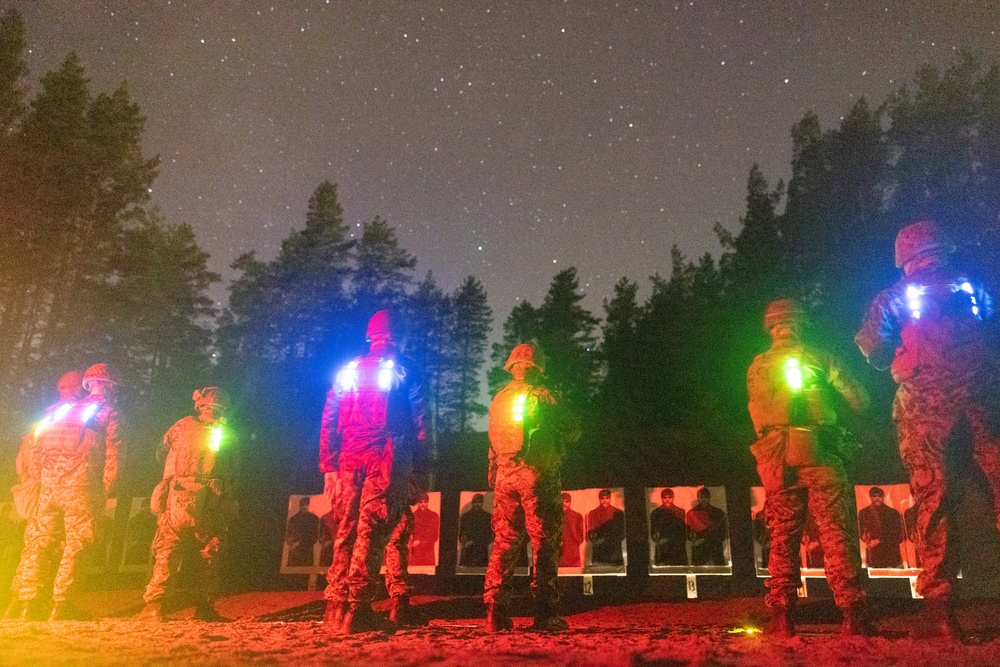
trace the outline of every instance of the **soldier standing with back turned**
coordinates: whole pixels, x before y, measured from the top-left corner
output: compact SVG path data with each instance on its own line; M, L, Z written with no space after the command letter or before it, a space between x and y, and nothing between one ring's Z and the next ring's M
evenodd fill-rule
M41 588L40 568L43 555L56 538L61 520L65 536L65 545L53 585L52 604L49 620L67 619L79 615L72 605L72 589L77 582L81 551L93 543L96 523L108 495L117 481L122 447L118 435L118 413L114 406L114 382L106 364L95 364L86 370L81 384L90 394L78 402L63 404L39 425L29 464L29 476L40 480L39 501L33 520L36 530L25 547L22 581L19 597L23 605L22 618L30 621L37 612L35 600Z
M487 606L487 630L493 632L512 630L513 623L508 611L514 570L523 547L522 536L526 529L534 555L534 577L532 584L536 605L533 629L541 631L565 631L569 626L557 611L559 594L557 580L558 561L561 550L563 517L560 471L567 443L575 441L580 435L576 422L562 409L558 397L542 384L540 355L532 344L520 344L514 348L504 368L514 377L493 399L489 412L489 485L495 492L492 524L495 536L484 585L484 600Z
M946 555L950 526L956 512L953 482L946 461L963 448L974 459L992 490L995 519L1000 524L1000 443L996 400L1000 394L1000 380L986 343L984 320L992 316L991 298L969 273L950 265L949 256L955 248L932 220L919 220L901 229L895 240L895 264L905 274L900 281L879 293L871 304L855 340L865 357L878 369L890 367L893 379L898 383L893 409L902 460L909 473L911 491L918 511L915 530L917 555L923 569L916 582L917 592L925 598L922 620L914 635L953 637L958 631L951 606L952 583L957 575L957 563ZM966 431L970 436L956 437Z
M840 394L851 408L860 412L868 402L863 390L846 378L836 361L827 353L803 344L800 339L805 314L794 300L784 299L768 304L763 323L772 338L772 348L754 358L748 373L749 412L759 439L751 448L766 493L764 515L771 539L768 566L770 572L766 602L772 613L771 633L787 636L795 635L794 610L800 578L800 547L808 511L815 519L825 557L825 570L836 602L844 614L843 635L869 634L873 629L864 617L865 592L862 586L859 542L853 518L853 493L846 477L833 394Z

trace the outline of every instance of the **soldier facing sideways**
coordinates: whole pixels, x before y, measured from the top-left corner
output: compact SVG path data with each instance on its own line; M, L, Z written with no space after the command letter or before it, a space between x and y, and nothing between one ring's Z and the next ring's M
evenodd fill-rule
M749 412L759 439L751 448L766 493L764 515L770 538L766 603L772 612L771 633L788 636L795 633L793 613L800 579L800 546L808 511L817 523L820 541L825 554L825 571L836 602L845 615L842 630L845 634L869 633L871 629L863 614L866 595L862 586L859 542L853 518L853 496L844 467L833 394L839 394L853 410L861 411L868 402L862 389L848 380L831 355L800 342L805 314L794 300L784 299L770 303L765 312L764 325L772 338L772 347L755 358L748 371Z
M152 576L144 595L145 607L135 618L139 620L162 621L162 602L176 576L184 542L193 541L198 556L190 564L194 567L199 597L196 603L195 619L212 621L221 620L214 607L218 579L218 558L223 537L235 506L232 485L232 441L225 428L225 396L217 386L194 391L193 398L196 415L185 417L175 423L165 434L158 454L165 462L162 480L153 491L150 501L150 510L159 517L152 547L155 561Z
M334 385L328 393L321 424L320 441L320 470L325 473L338 472L340 519L325 595L327 606L323 621L344 634L383 628L391 631L393 626L376 617L371 607L375 580L381 567L384 551L406 508L413 468L422 473L425 459L423 444L425 439L422 382L416 364L397 352L394 328L388 311L378 311L370 320L367 331L370 348L368 354L357 358L338 372ZM404 598L396 596L393 606L402 605Z
M514 348L504 367L514 378L494 397L489 410L489 485L495 491L492 524L495 536L484 585L484 600L487 606L487 630L494 632L513 629L513 622L508 612L513 576L519 554L523 549L522 535L526 530L534 555L534 577L532 584L536 605L533 629L545 631L568 630L568 623L558 615L557 567L561 549L563 516L560 473L566 445L578 439L580 432L575 420L564 411L557 396L542 384L540 356L532 344L520 344Z
M950 523L955 517L955 497L947 461L958 449L968 450L991 487L996 521L1000 522L1000 438L998 432L996 401L1000 390L1000 377L990 359L982 322L993 314L990 297L968 273L950 265L949 256L955 248L932 220L918 220L900 230L895 240L895 264L905 274L900 281L879 293L870 305L855 340L867 360L880 370L889 367L898 386L892 411L898 434L901 458L909 474L911 491L918 511L915 530L917 555L923 569L916 582L916 590L925 600L919 635L953 636L958 630L950 606L952 582L957 575L957 564L946 555ZM965 443L959 433L972 435Z
M114 382L106 364L95 364L85 371L81 386L90 393L80 401L63 403L45 416L35 431L35 443L31 450L28 475L40 481L38 505L32 520L36 529L26 544L22 558L24 562L19 597L23 605L22 618L28 621L38 612L33 603L41 588L40 567L45 553L57 537L61 522L65 538L65 545L53 585L51 620L70 618L76 615L71 603L73 586L77 580L80 552L93 543L96 522L106 499L117 480L122 449L118 433L118 413L114 406Z

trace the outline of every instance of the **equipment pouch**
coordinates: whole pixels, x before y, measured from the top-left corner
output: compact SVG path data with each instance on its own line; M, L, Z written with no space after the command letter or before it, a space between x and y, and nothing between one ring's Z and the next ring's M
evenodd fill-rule
M167 497L169 493L169 479L163 479L154 488L151 494L150 501L150 511L154 514L161 514L165 512L167 507Z
M751 451L757 462L757 470L766 492L775 492L783 488L785 466L784 435L782 431L774 430L767 434L751 446Z
M552 429L543 426L533 431L528 439L526 450L522 455L522 459L529 465L540 470L558 470L563 458L559 434Z
M40 484L38 480L34 478L28 477L23 481L14 485L11 489L13 497L15 510L20 517L26 520L30 520L34 515L37 509L40 493Z
M804 467L820 465L820 458L817 451L819 443L811 428L788 427L787 432L785 455L785 464L794 467Z

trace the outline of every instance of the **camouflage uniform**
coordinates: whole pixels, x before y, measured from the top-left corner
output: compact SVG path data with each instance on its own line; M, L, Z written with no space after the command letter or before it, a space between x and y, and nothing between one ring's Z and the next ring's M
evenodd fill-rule
M419 374L413 362L399 355L389 346L357 358L341 371L328 394L322 418L320 442L320 469L324 472L339 471L340 495L339 502L340 526L334 541L333 562L328 572L325 598L331 602L369 603L374 595L372 580L379 572L384 552L394 530L404 531L408 524L398 525L405 511L415 450L424 440L422 386Z
M843 395L850 404L859 407L864 403L863 393L848 381L830 356L801 344L795 339L777 338L771 348L754 359L747 376L749 409L759 440L751 447L766 494L764 517L771 537L766 602L769 607L787 607L795 598L800 582L800 549L807 513L815 519L825 557L825 572L838 606L843 609L856 608L866 599L861 583L861 564L852 493L837 445L838 434L833 430L837 416L832 407L831 394L835 391ZM813 444L814 461L788 455L790 437L808 437ZM794 391L786 380L785 371L788 359L796 359L803 379L801 392Z
M35 443L34 429L25 434L20 445L15 461L16 472L21 483L29 479L28 468L32 449ZM10 588L13 599L17 599L22 584L25 561L23 556L19 561L12 579ZM23 537L23 544L26 545L35 538L38 530L37 523L32 518L28 518L24 524ZM51 414L60 404L58 403L46 410L46 414Z
M155 560L152 575L143 598L148 603L160 602L178 569L182 542L189 537L197 549L198 559L192 563L196 574L197 589L207 603L212 604L216 595L218 578L218 555L232 501L226 482L226 452L230 444L223 433L216 431L217 450L212 447L213 429L224 429L225 419L199 415L185 417L174 424L164 435L160 452L165 459L163 476L153 493L150 502L153 513L158 514L157 529L151 546Z
M65 602L75 580L79 553L94 541L95 520L100 514L107 493L118 478L120 447L117 410L97 396L91 395L78 402L62 404L72 406L58 419L54 419L39 431L29 462L29 475L41 480L38 508L32 521L36 524L36 532L29 536L22 558L24 562L19 597L24 603L35 599L40 589L40 561L57 536L61 522L65 538L65 545L53 586L53 603Z
M556 396L543 386L515 379L508 383L494 398L489 408L490 469L491 485L494 491L492 526L495 536L485 578L484 599L486 604L506 608L512 595L512 579L526 534L530 540L534 556L534 578L531 584L539 610L552 610L559 600L557 580L558 560L561 552L563 520L560 471L565 452L564 443L579 436L574 421L560 409ZM526 431L529 445L525 446Z
M411 587L408 582L407 572L408 566L408 544L413 531L413 513L408 504L404 504L401 517L393 530L384 552L385 582L390 598L399 598L408 597L411 592ZM331 515L329 519L331 534L335 537L340 525L343 510L340 504L340 488L330 494L331 506ZM328 581L332 581L336 574L332 572L332 566L328 573ZM334 475L338 473L328 473Z
M893 406L902 460L909 473L911 490L917 507L916 538L917 557L924 568L917 581L916 590L926 598L947 600L957 567L946 555L948 527L954 507L945 461L950 451L961 444L955 438L967 425L971 440L972 455L992 489L996 519L1000 521L1000 440L996 426L998 375L988 362L981 320L991 315L990 295L970 284L965 274L940 262L932 262L907 276L875 297L855 338L864 356L879 369L890 365L893 378L899 383Z

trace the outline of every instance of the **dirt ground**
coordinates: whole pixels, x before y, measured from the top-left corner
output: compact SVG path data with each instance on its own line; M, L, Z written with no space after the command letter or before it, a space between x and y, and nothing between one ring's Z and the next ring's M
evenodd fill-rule
M871 665L1000 665L1000 607L994 603L970 603L961 610L960 617L970 636L966 643L950 644L938 641L916 641L906 636L916 607L909 603L880 610L880 637L842 639L838 634L836 613L828 603L807 606L801 636L784 641L732 632L765 619L763 604L756 598L627 604L568 614L571 632L553 635L529 633L530 617L517 617L515 632L492 636L482 631L482 603L473 597L418 597L413 600L425 624L390 635L372 633L345 638L329 634L320 621L324 605L319 593L295 592L241 594L220 599L218 609L232 622L204 623L190 620L192 609L180 609L159 625L126 620L141 607L140 591L93 593L80 604L99 621L25 622L0 620L0 665L79 665L87 667L110 665L375 665L386 667L435 664L444 667L478 665L592 665L661 667L743 665L846 665L864 667Z

